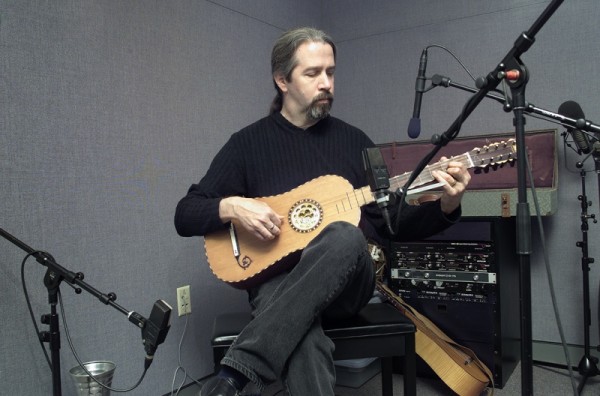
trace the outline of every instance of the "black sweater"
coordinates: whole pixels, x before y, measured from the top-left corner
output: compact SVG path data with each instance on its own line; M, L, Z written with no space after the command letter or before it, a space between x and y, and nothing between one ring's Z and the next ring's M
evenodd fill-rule
M225 226L219 218L219 203L222 197L241 196L252 198L270 196L286 192L319 176L330 174L342 176L357 189L368 185L362 163L363 148L375 146L370 138L360 130L334 117L327 117L306 130L296 127L285 119L279 112L262 119L233 134L214 159L205 175L198 184L193 184L184 198L178 203L175 215L175 227L180 236L202 236ZM395 239L403 240L423 238L442 230L457 220L460 214L460 210L447 217L441 212L438 201L419 206L408 206L403 209L400 230ZM361 227L369 238L388 237L378 208L372 204L363 208Z

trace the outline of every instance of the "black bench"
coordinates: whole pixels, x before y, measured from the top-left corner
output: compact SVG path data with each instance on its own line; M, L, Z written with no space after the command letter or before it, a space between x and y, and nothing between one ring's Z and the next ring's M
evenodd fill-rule
M404 380L404 396L416 396L416 378L415 327L413 323L395 308L386 303L373 303L366 306L354 317L332 323L323 323L324 331L335 343L334 360L356 359L374 357L380 358L381 364L382 396L393 396L393 358L400 358ZM250 312L238 312L219 315L214 322L212 342L215 373L219 370L220 362L227 350L241 331L252 318Z

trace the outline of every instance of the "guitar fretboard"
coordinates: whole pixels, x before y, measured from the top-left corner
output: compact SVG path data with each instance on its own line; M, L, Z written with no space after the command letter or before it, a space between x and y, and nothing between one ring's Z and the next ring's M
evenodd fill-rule
M490 165L497 164L502 164L514 160L514 155L516 152L516 144L514 138L509 140L474 149L469 152L432 164L426 166L420 174L415 179L410 186L409 192L418 187L434 181L432 171L446 171L450 162L459 162L467 168L480 167L484 168ZM365 186L345 194L335 199L335 202L328 202L327 204L335 203L334 204L339 214L375 202L375 198L369 186ZM389 179L390 185L390 191L396 191L404 186L412 175L412 172L407 172L400 175L395 176Z
M475 166L468 152L466 153L455 157L426 166L423 170L413 182L409 188L414 188L425 184L435 180L432 173L434 171L444 171L447 169L450 162L459 162L469 168L471 168ZM400 175L390 178L390 190L395 191L404 186L412 174L412 172L407 172Z

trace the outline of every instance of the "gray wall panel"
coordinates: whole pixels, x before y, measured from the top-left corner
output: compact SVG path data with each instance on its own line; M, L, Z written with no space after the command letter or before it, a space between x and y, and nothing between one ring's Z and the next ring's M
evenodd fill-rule
M241 5L191 1L166 2L153 1L51 2L3 1L0 6L0 101L2 108L0 142L1 203L0 226L35 248L47 250L67 269L84 272L89 283L103 293L116 292L120 305L148 316L155 300L162 298L176 308L176 287L191 284L193 310L182 352L182 363L196 379L212 372L209 337L213 315L226 310L247 309L246 294L218 282L207 267L200 238L178 238L172 225L175 206L191 183L197 182L222 144L238 129L266 113L273 93L268 62L272 43L284 28L311 21L310 13L299 14L294 3L262 4L251 17ZM8 319L3 326L1 380L7 394L51 394L50 372L38 347L20 287L19 265L25 253L2 239L0 249L2 312ZM85 294L77 297L66 285L62 287L72 338L83 361L109 359L118 365L113 385L120 388L131 386L142 372L144 354L139 331L121 314ZM143 383L132 395L165 394L170 391L173 373L178 363L177 348L185 323L174 311L168 340L160 347ZM45 270L30 260L25 272L36 316L49 311L42 279ZM76 394L67 372L75 363L62 332L63 395ZM260 20L265 11L272 20Z
M175 288L190 283L193 307L182 352L182 363L193 377L202 377L212 370L208 339L213 318L218 312L246 308L246 295L218 282L207 267L199 238L187 239L177 237L171 223L175 205L190 184L197 181L230 134L266 113L273 91L269 73L270 46L283 29L304 24L326 28L340 44L334 114L366 130L378 143L407 140L406 129L412 110L418 59L424 46L435 43L447 46L478 76L488 73L505 54L519 33L530 27L548 1L364 1L257 2L227 1L154 1L44 2L4 0L0 4L0 187L0 226L33 247L50 251L67 269L85 272L87 281L102 292L115 291L119 304L147 316L155 299L162 298L175 306ZM598 73L600 50L594 28L600 14L597 0L566 2L538 36L536 44L522 57L532 74L526 97L539 107L555 110L564 100L578 100L589 119L600 121L600 105L593 79ZM9 394L49 394L50 373L36 340L20 286L20 265L24 252L0 239L1 307L4 318L0 380ZM121 314L86 295L75 296L70 288L62 287L72 337L83 360L110 359L118 364L114 385L126 388L140 375L144 356L139 333ZM544 220L552 267L568 343L582 343L581 282L580 251L574 246L579 237L579 175L563 170L565 163L573 167L579 156L560 152L559 213ZM171 331L140 388L133 395L169 393L177 359L177 347L185 322L174 314ZM439 88L423 96L423 140L445 129L457 115L468 94L456 90ZM532 261L535 340L559 341L538 242ZM462 136L511 131L512 116L503 112L495 102L485 101L464 125ZM469 85L468 77L446 53L431 48L427 75L442 74ZM42 279L45 270L30 260L25 272L36 316L48 311ZM66 371L75 364L62 334L63 394L75 394ZM598 344L597 297L592 295L592 344ZM588 177L588 194L597 208L598 192L596 178ZM528 129L554 127L548 123L528 118ZM597 272L592 264L592 291L599 289ZM597 225L590 226L591 241L597 240ZM592 244L589 255L598 257L598 247Z

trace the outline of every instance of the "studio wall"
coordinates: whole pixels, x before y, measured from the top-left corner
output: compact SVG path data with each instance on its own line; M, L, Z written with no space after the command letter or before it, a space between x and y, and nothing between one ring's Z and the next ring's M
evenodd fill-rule
M174 207L190 185L200 179L216 152L234 131L267 112L273 93L269 61L272 42L284 30L292 26L318 23L319 2L262 1L249 8L244 1L104 1L92 2L0 1L0 181L0 226L33 248L48 251L65 269L85 273L85 281L102 293L115 292L119 305L148 317L155 300L163 299L176 308L176 287L191 285L192 308L179 359L178 348L186 323L174 309L166 342L159 347L145 379L131 395L162 395L170 392L174 372L180 361L192 378L202 378L212 371L209 338L213 315L226 310L247 309L246 294L217 281L207 267L201 238L179 238L173 226ZM22 290L20 270L25 253L2 238L0 245L2 332L0 378L4 393L18 395L52 394L51 373L37 340ZM79 296L64 282L61 288L71 338L82 361L111 360L117 364L113 385L117 388L130 388L142 374L145 354L139 330L124 315L84 292ZM29 259L24 272L36 320L50 311L43 281L45 268ZM63 395L76 394L68 370L75 365L61 322L61 354Z
M175 307L177 286L191 285L192 313L186 320L173 313L170 331L140 387L132 395L164 395L171 391L174 372L180 361L193 379L210 374L212 361L208 339L215 314L229 310L247 309L245 293L218 282L207 267L200 238L178 238L172 223L176 203L205 172L213 156L233 132L266 114L273 92L268 62L273 41L287 28L310 24L328 30L339 45L334 115L362 128L378 143L409 140L405 131L412 113L415 79L421 51L429 44L440 44L454 52L475 76L486 75L508 51L519 34L529 28L549 2L532 0L380 1L339 0L279 1L107 1L85 2L65 0L53 2L1 0L0 13L0 226L33 248L47 251L68 270L85 273L85 281L103 293L116 292L117 304L148 317L154 301L162 298ZM593 29L600 16L600 5L594 0L567 1L539 34L523 60L531 72L526 99L540 107L555 111L564 100L579 101L588 119L600 121L600 104L593 78L599 74L600 46ZM0 382L8 395L51 394L51 375L26 309L20 274L24 252L1 238L0 251L2 332ZM583 339L580 250L574 244L580 239L579 174L572 169L580 157L568 149L565 155L559 140L559 208L556 215L543 219L551 267L568 343L581 345ZM144 354L139 331L122 314L84 292L78 295L64 283L61 290L71 337L82 361L109 359L118 364L113 385L122 389L132 385L142 373ZM559 341L540 244L535 237L531 266L534 340L555 343ZM437 88L423 96L421 140L444 131L457 116L469 94L448 88ZM462 127L461 137L513 131L511 114L504 113L496 102L484 101ZM25 278L36 318L49 311L43 279L45 268L30 259L24 265ZM442 74L465 84L475 85L450 55L439 49L430 49L427 75ZM61 325L61 354L63 395L76 394L67 370L76 364ZM592 345L598 344L597 302L598 270L591 265ZM598 208L598 182L591 173L588 178L588 195ZM526 129L564 128L528 117ZM590 240L597 240L599 225L590 225ZM592 243L589 256L598 257L599 248Z

